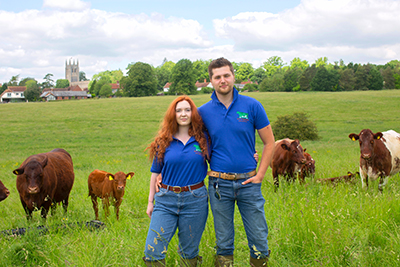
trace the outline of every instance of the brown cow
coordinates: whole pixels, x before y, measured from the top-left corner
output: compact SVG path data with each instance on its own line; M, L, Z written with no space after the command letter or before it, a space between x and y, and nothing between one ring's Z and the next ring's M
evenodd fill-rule
M32 218L32 213L36 208L41 210L41 216L45 219L51 205L53 213L56 206L55 204L61 202L66 213L67 211L69 195L74 182L74 174L72 158L68 152L63 149L58 148L48 152L29 156L19 167L12 172L17 176L17 187L22 205L27 215L28 220Z
M314 176L315 172L315 161L311 156L309 153L305 152L306 150L305 148L303 151L303 154L305 158L305 164L301 164L300 167L299 180L304 183L305 181L305 177L310 176Z
M358 177L359 173L360 172L352 173L353 172L348 172L347 175L335 177L329 178L317 179L317 182L328 183L330 183L337 184L337 183L342 181L347 182L353 182L357 175Z
M373 133L370 129L363 129L358 135L354 133L350 134L348 137L354 141L359 140L360 148L360 175L363 188L364 186L368 187L368 178L375 179L380 178L378 187L381 192L386 184L389 176L396 174L400 171L400 134L392 130L387 131L382 133L382 132Z
M101 198L103 203L103 208L105 212L105 216L107 217L109 213L109 198L114 198L114 203L116 215L116 218L119 219L119 206L120 206L125 192L126 180L131 178L134 174L134 172L130 172L127 174L120 172L115 173L114 175L110 173L96 169L89 175L88 180L89 196L91 196L93 207L95 214L96 220L98 220L98 208L97 197Z
M279 187L279 174L285 177L287 181L294 180L295 178L295 174L300 171L299 167L305 164L306 160L303 153L303 148L302 148L298 139L292 140L286 138L275 142L275 150L272 158L271 165L275 188Z
M4 185L0 179L0 202L4 200L9 196L10 192Z

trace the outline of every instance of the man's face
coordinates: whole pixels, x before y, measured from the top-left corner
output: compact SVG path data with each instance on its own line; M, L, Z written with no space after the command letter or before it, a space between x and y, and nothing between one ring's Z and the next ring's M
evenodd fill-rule
M224 66L224 67L212 69L213 75L211 79L211 82L213 86L217 93L222 95L226 95L232 92L234 84L235 78L233 74L230 70L229 66Z

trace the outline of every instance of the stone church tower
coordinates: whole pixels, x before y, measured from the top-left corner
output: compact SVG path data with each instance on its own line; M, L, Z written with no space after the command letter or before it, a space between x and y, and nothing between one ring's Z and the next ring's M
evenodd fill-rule
M65 72L65 79L67 79L70 83L71 84L75 82L79 82L79 61L77 61L73 60L71 64L71 58L68 63L68 61L66 61Z

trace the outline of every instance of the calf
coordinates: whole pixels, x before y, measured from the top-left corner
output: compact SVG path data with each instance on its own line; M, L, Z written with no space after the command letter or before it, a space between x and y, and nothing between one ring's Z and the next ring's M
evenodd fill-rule
M0 179L0 202L4 200L9 196L10 192L4 185Z
M348 136L354 141L359 140L360 150L360 162L359 171L362 183L362 187L368 187L368 178L373 180L380 179L378 188L382 192L383 188L386 184L389 176L396 174L400 171L400 134L392 130L387 131L382 133L382 132L373 133L370 129L364 129L358 134L353 133Z
M95 214L96 220L98 220L98 208L97 197L101 198L103 203L103 208L105 211L105 216L107 217L109 213L109 198L114 198L114 203L116 215L116 218L119 219L119 207L121 203L125 192L126 180L131 178L134 174L134 171L127 174L122 172L118 172L114 174L99 170L94 170L89 176L88 180L89 196L91 196L93 207Z
M12 172L17 176L17 187L22 205L26 213L28 221L32 216L32 212L36 209L41 210L41 216L45 219L51 205L53 213L57 203L62 202L65 213L67 211L69 195L74 182L74 175L72 158L68 152L63 149L58 148L48 152L29 156L20 166Z
M342 181L347 182L352 182L359 174L359 172L353 173L352 172L348 172L347 175L335 177L329 178L317 179L318 182L326 183L330 183L337 184L337 183Z
M285 177L287 181L294 180L295 178L295 174L301 170L300 166L304 165L306 161L303 153L303 149L300 144L299 140L291 140L287 138L286 139L275 141L275 150L272 158L271 165L275 188L279 187L279 174Z
M310 176L314 176L315 172L315 161L311 156L309 153L305 152L306 150L305 148L303 151L303 154L305 158L305 164L299 164L301 165L296 167L299 168L300 166L299 180L304 183L305 179L305 177Z

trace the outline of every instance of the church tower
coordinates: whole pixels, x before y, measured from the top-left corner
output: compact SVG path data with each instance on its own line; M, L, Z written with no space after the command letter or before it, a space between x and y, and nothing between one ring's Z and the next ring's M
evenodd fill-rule
M79 82L79 61L77 61L73 60L71 64L71 58L68 63L68 61L66 61L65 74L65 79L67 79L68 80L70 84L74 82Z

